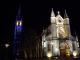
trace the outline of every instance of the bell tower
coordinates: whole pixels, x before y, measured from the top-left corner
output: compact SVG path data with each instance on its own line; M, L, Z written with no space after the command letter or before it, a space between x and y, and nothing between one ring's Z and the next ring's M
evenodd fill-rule
M20 4L18 10L18 15L16 17L15 26L14 31L14 35L13 48L13 53L14 57L21 56L21 45L22 33L22 19L20 13L21 15L21 11Z
M56 38L56 31L57 33L56 28L56 18L54 13L53 8L52 8L50 20L51 20L51 27L52 39L55 38Z
M69 40L71 36L70 24L69 18L65 9L64 18L64 22L65 30L66 30L68 34L67 33Z

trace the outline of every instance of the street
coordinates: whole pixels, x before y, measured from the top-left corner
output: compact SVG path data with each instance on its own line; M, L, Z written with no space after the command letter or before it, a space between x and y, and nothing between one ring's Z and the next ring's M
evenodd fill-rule
M39 58L35 59L6 59L9 60L80 60L80 57L54 57L52 58L48 59L50 58L45 58L37 59Z

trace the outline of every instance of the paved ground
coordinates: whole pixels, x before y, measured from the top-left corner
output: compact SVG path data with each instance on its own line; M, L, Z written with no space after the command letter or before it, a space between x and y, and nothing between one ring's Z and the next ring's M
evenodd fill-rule
M74 59L70 58L59 58L55 59L36 59L37 60L80 60L80 58L72 58ZM27 59L26 58L26 60L27 60ZM32 60L33 60L33 59L32 58ZM35 60L35 59L34 59L34 60Z
M57 58L59 59L16 59L19 60L80 60L80 58L59 58L61 59Z
M6 59L9 60L80 60L80 57L56 57L49 59L49 58L37 59Z

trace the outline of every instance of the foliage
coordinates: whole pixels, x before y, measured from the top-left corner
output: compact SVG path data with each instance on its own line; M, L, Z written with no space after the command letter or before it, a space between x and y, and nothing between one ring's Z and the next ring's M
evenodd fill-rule
M25 35L22 48L24 49L22 50L28 50L33 48L36 43L36 39L37 35L36 31L32 28L30 28L25 31Z

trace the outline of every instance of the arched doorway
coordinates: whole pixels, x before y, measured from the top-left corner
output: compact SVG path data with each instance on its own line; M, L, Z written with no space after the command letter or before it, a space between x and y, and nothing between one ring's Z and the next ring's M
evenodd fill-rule
M70 52L69 45L65 42L60 42L60 56L70 56Z

